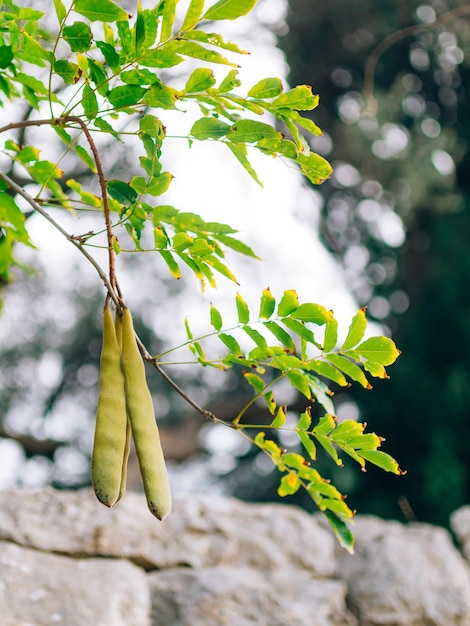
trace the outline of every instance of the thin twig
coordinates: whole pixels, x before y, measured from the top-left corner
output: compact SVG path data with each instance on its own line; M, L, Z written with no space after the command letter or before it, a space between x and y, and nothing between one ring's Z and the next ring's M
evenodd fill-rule
M40 214L47 220L68 240L83 254L96 270L107 290L117 307L121 306L119 299L109 281L106 275L102 269L92 256L86 251L82 245L74 236L69 234L59 223L32 198L28 193L6 174L0 172L0 179L7 183L11 189L24 198L32 208Z
M113 245L114 235L112 230L112 226L105 178L99 153L92 136L85 122L80 117L69 115L60 119L61 123L73 122L79 125L84 133L92 151L97 170L98 177L101 190L107 235L108 245L109 269L109 277L111 285L119 291L117 287L115 269L115 258Z
M374 48L367 60L364 73L364 86L363 91L368 113L376 114L377 109L377 102L373 95L374 89L374 79L377 62L384 53L393 45L399 41L413 35L433 29L457 17L470 13L470 4L466 4L441 14L434 22L409 26L394 32L389 35Z
M142 355L144 359L151 364L166 381L185 401L204 417L212 421L221 422L213 413L205 409L199 405L183 391L175 381L163 370L154 357L152 357L145 346L140 339L136 335L137 342Z
M18 122L11 123L0 128L0 133L6 132L6 131L14 129L24 128L30 126L52 125L51 126L59 125L59 119L55 118L49 118L51 119L29 120L25 120Z

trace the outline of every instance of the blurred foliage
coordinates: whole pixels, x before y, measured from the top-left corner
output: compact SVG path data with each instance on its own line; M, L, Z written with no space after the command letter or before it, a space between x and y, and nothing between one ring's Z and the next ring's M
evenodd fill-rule
M287 21L289 31L278 38L290 67L290 81L311 83L322 98L316 119L326 134L313 142L316 149L332 158L337 174L319 190L323 197L321 228L324 243L343 262L348 281L360 305L368 305L368 314L389 328L404 353L387 384L377 383L377 394L351 389L344 398L358 403L361 419L379 424L390 450L409 474L402 479L391 478L372 470L366 477L358 477L349 489L352 507L390 517L415 517L422 521L447 524L449 512L468 501L470 490L470 355L469 297L470 261L467 248L470 234L469 159L470 126L467 112L470 83L470 10L467 3L437 0L425 4L415 0L360 0L346 7L338 0L320 5L304 0L290 0ZM371 108L371 93L364 93L364 70L376 46L394 32L397 40L379 56L374 77L374 95L378 109Z

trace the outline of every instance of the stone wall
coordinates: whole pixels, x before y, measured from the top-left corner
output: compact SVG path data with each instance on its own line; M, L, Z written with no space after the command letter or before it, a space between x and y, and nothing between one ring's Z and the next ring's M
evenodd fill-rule
M143 495L130 493L111 511L98 504L91 491L63 492L46 489L35 491L14 488L0 491L0 624L9 626L225 626L470 626L470 506L459 510L452 516L452 525L463 553L455 547L447 530L423 524L404 525L368 517L357 517L354 529L357 541L354 557L341 550L320 515L313 516L288 505L253 505L222 497L177 496L172 515L160 524L148 513Z

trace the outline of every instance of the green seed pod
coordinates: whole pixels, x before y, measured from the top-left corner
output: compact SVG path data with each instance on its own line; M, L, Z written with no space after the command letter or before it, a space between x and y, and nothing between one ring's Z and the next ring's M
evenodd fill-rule
M132 435L130 421L127 417L126 434L126 441L124 451L121 474L121 484L119 494L116 503L122 499L126 491L127 475L127 468L131 445L131 439ZM115 318L115 326L118 345L122 353L122 316L117 310Z
M122 327L122 368L124 373L126 394L127 410L131 425L133 437L149 509L158 519L162 520L171 512L171 493L151 395L146 380L144 363L138 348L134 332L132 317L129 309L125 308L123 312Z
M124 380L121 364L121 352L117 340L114 322L110 307L106 306L104 310L103 321L103 340L100 364L100 387L97 411L91 470L93 487L98 500L110 508L115 504L119 496L121 485L122 466L126 441L126 431L127 419Z

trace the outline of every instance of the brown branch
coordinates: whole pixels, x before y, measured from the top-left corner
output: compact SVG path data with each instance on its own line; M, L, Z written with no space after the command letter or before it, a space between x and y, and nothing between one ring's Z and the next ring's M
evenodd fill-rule
M375 114L377 110L377 102L373 95L374 89L374 80L376 67L379 59L388 49L396 43L410 36L433 29L457 17L470 13L470 4L466 4L441 14L434 22L409 26L394 32L389 35L376 46L367 58L364 74L364 85L363 90L367 113Z
M51 119L33 120L25 120L18 122L11 123L0 128L0 133L7 132L5 131L16 129L21 129L30 126L34 126L49 125L53 126L55 125L59 125L59 119L55 118L49 118Z
M85 122L79 116L68 115L59 119L60 123L65 124L69 122L73 122L79 125L81 129L84 133L92 151L97 170L98 177L101 190L106 227L108 244L109 270L109 277L111 285L121 294L117 285L115 269L115 258L113 245L114 235L112 229L106 182L99 153L92 136Z

